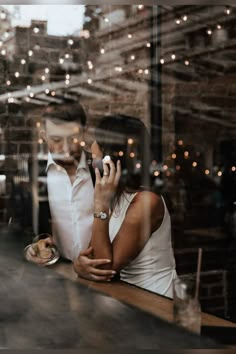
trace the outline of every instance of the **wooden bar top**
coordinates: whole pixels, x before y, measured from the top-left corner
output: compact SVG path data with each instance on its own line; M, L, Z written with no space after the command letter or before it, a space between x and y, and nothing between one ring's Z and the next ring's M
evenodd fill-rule
M125 303L136 307L169 322L173 322L173 301L170 299L165 297L137 287L121 281L115 281L107 283L103 282L95 282L84 279L77 276L73 269L72 264L60 262L52 266L53 270L70 280L79 282L85 285L89 288L91 288L108 295L116 299ZM203 312L202 315L202 326L229 327L236 327L236 323L226 320L220 318Z

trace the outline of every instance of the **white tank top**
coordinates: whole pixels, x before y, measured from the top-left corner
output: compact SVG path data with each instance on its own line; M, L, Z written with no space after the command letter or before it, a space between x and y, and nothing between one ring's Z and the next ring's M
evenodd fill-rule
M120 273L120 278L121 280L149 290L173 298L172 282L177 276L175 269L175 261L171 241L171 225L169 213L163 198L162 198L164 205L164 215L163 220L159 228L153 232L142 250L135 259L128 264ZM126 193L123 193L120 199L119 205L115 207L110 219L109 226L109 232L111 243L114 240L125 218L128 207L137 193L130 194Z

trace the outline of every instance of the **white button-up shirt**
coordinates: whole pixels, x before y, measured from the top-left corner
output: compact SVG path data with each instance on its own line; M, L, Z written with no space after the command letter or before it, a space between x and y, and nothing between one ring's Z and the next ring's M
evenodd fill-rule
M86 249L90 243L92 232L93 215L94 203L93 198L94 194L94 190L92 181L88 166L86 162L86 157L84 152L82 152L81 159L76 171L76 179L72 185L66 170L54 162L50 151L48 155L47 172L48 195L52 221L52 230L53 238L58 248L61 255L68 259L72 260L79 255L80 251Z

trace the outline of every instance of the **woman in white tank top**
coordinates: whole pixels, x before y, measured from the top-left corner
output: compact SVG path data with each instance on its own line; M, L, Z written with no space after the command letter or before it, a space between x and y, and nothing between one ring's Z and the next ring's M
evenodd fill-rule
M91 149L94 161L96 180L94 202L94 219L91 243L91 247L80 254L74 262L74 268L78 275L94 281L110 281L116 272L120 272L120 279L129 283L169 297L173 297L172 288L172 280L176 278L175 263L171 241L171 226L169 213L163 198L145 188L148 183L149 159L149 149L148 136L145 126L139 119L119 115L104 117L95 133L96 140L92 145ZM109 155L110 159L104 160L100 169L101 160L105 155Z

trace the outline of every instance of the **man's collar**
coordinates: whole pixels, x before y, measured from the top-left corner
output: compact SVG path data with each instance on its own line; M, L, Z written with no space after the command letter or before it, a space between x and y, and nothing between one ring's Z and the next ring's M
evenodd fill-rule
M84 151L82 151L80 160L77 167L77 172L78 170L78 169L87 168L86 155ZM50 166L53 165L58 166L58 164L54 161L51 153L49 151L48 153L48 160L46 168L46 172L47 172Z

